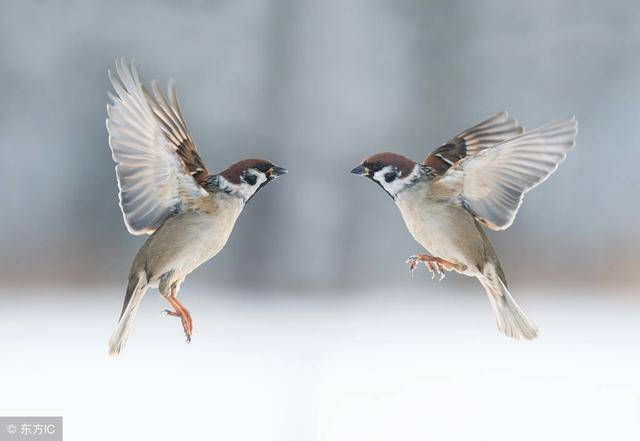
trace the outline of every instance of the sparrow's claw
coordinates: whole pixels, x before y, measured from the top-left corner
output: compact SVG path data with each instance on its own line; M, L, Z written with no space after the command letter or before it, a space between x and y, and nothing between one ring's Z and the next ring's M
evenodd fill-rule
M439 263L437 262L430 262L430 265L435 269L435 273L437 273L438 277L438 281L442 281L446 275L444 267ZM435 274L433 274L433 278L435 278Z
M171 297L167 299L171 305L175 308L175 311L167 310L162 311L170 316L179 317L181 320L181 324L182 324L187 343L191 343L191 338L193 327L192 319L190 313L177 300L176 298Z
M187 311L187 313L186 317L181 317L182 319L182 323L186 339L186 343L190 343L191 341L192 327L192 321L190 316Z
M417 267L418 263L418 261L417 256L411 256L407 259L406 263L410 264L409 265L410 272L412 277L415 275L415 271Z
M425 266L427 269L431 274L431 276L432 280L433 280L438 272L438 269L436 265L432 262L424 262Z
M432 276L432 281L437 275L438 277L438 281L441 281L444 276L444 271L442 267L439 263L431 261L424 261L425 265L429 271L430 271Z
M424 263L427 270L430 271L433 279L437 276L439 281L443 280L446 274L444 270L451 270L457 267L456 265L438 257L420 254L411 256L407 260L412 276L413 276L417 267L420 262Z
M442 266L438 265L439 275L438 280L439 282L443 280L444 279L446 274Z

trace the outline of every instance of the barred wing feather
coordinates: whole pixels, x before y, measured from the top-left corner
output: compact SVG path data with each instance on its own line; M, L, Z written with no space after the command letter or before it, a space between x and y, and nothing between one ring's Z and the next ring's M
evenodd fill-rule
M503 111L484 121L472 127L461 132L455 136L449 141L435 150L423 161L423 165L430 167L436 174L442 175L453 165L466 157L475 155L488 148L521 134L524 130L515 119L509 117L507 112Z
M152 85L154 96L142 86L136 66L131 62L131 68L121 59L116 64L116 75L109 74L116 95L110 94L111 102L107 107L107 127L109 134L109 143L116 166L120 205L126 227L131 234L151 234L170 216L179 211L186 200L206 194L194 178L207 173L198 156L179 109L173 86L169 86L170 105L155 84ZM181 154L181 148L192 161L187 163Z
M577 132L577 123L574 117L568 119L557 121L515 137L483 151L474 156L466 157L449 170L443 178L462 185L458 198L461 204L475 215L481 223L494 230L503 230L511 225L522 202L524 194L548 178L566 157L567 153L574 145Z

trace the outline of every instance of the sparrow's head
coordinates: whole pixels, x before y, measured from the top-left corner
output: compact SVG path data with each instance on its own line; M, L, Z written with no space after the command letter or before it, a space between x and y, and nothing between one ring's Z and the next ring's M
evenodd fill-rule
M218 187L228 193L243 198L245 202L255 195L258 190L274 179L287 173L287 169L274 165L271 161L260 159L247 159L238 162L232 165L218 175Z
M420 166L413 161L401 155L388 152L373 155L364 159L361 164L352 169L351 173L367 177L378 184L394 199L401 192L411 186L420 175Z

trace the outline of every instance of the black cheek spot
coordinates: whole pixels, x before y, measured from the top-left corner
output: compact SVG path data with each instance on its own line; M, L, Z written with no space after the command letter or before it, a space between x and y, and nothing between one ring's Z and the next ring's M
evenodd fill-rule
M384 176L385 181L388 183L392 182L396 177L397 176L396 173L386 173Z
M255 185L257 181L257 177L254 175L246 175L244 179L246 183L252 186Z

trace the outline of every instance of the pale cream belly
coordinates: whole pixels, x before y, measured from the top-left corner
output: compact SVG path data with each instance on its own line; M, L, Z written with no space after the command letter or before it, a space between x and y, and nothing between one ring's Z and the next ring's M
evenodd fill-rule
M185 241L185 247L174 258L172 264L174 270L177 278L183 278L201 265L209 260L219 253L225 246L232 231L237 216L221 222L221 219L216 219L216 222L210 222L209 225L198 227L195 233Z
M161 278L168 277L172 280L181 280L198 267L219 253L225 245L231 233L243 205L219 204L219 209L211 214L187 212L170 219L146 241L136 257L134 265L147 273L149 285L153 287L158 285Z
M456 264L464 265L465 269L462 274L473 276L477 275L476 265L478 258L473 252L483 245L469 242L481 241L473 218L461 208L446 204L433 202L423 197L419 204L407 198L396 202L409 231L416 241L421 245L432 255Z

